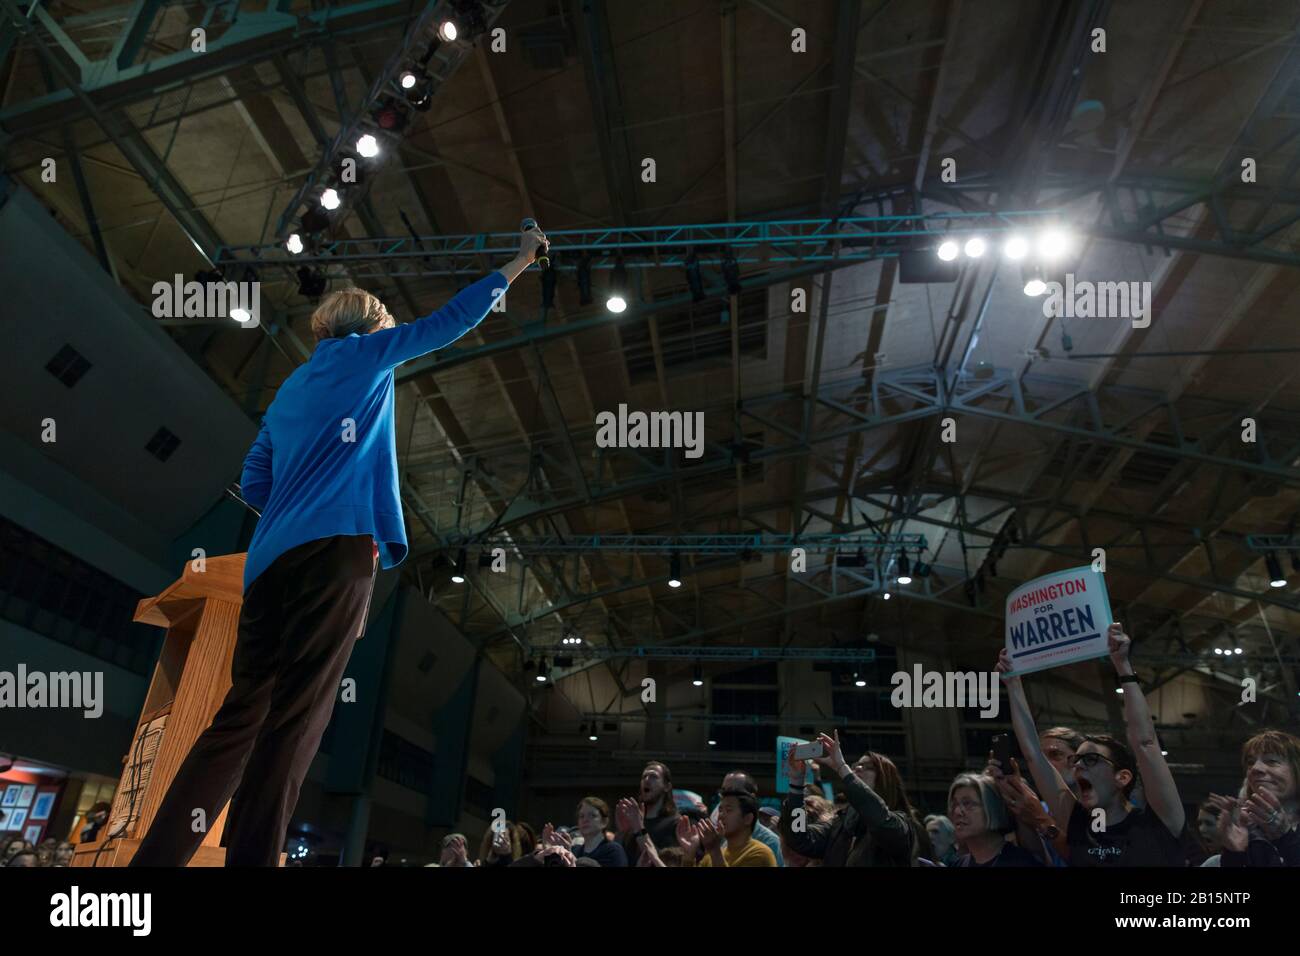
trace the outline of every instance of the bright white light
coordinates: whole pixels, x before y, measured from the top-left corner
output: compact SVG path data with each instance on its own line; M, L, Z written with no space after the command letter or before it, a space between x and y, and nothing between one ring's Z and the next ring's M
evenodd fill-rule
M290 236L286 243L286 247L291 254L298 254L303 251L304 245L300 236L295 233Z
M866 680L859 679L855 681L855 686L861 688L867 686Z
M1234 653L1238 655L1240 655L1244 653L1243 649L1239 647L1238 647L1234 649Z
M589 740L592 741L597 741L598 737L594 734L590 734L592 735L589 735Z
M547 678L543 675L538 674L534 679L538 682L545 682Z
M402 74L400 80L401 87L408 90L413 88L417 82L417 77L413 72L407 71Z
M716 740L712 739L711 739L709 740L708 741L708 745L711 746L716 746Z
M1028 251L1028 242L1022 237L1017 235L1009 238L1003 248L1004 254L1008 259L1017 260L1024 258Z
M670 578L668 582L669 586L673 588L678 588L682 586L681 580L674 578Z
M891 596L890 592L887 591L883 593L883 599L887 601L890 600Z
M1123 688L1116 688L1116 693L1121 694L1125 693Z
M451 577L452 582L458 584L463 584L465 580L464 576L458 572L455 572Z
M1042 279L1036 278L1032 278L1025 283L1024 292L1027 296L1036 297L1045 293L1046 289L1046 284Z
M252 316L248 311L242 308L236 307L230 311L230 316L233 320L242 324L251 320Z
M938 248L937 253L939 258L944 261L952 261L957 257L959 250L958 244L952 240L945 240Z
M1282 588L1286 587L1288 582L1285 578L1278 578L1270 581L1270 586L1274 588Z
M1162 756L1166 756L1168 755L1168 751L1166 750L1162 750Z
M1069 237L1062 231L1053 229L1045 232L1038 239L1038 254L1043 258L1049 260L1059 259L1068 252L1070 245Z
M1217 647L1214 650L1216 655L1220 656L1224 653L1222 649Z
M607 310L616 314L624 312L627 307L626 301L622 296L616 295L612 295L607 300Z
M440 24L437 32L440 39L446 42L451 42L455 41L458 35L458 29L454 20L445 20Z
M697 687L703 686L704 682L700 679L693 679L692 684Z
M329 188L323 191L320 202L322 207L328 210L332 210L339 207L341 200L336 190Z
M906 585L912 583L912 577L909 575L900 575L897 580L899 584Z
M379 154L379 147L377 139L372 134L365 134L358 139L356 146L357 151L362 157L370 158Z
M982 256L986 250L987 245L984 239L980 237L973 237L966 242L964 249L967 256L971 258L978 258Z

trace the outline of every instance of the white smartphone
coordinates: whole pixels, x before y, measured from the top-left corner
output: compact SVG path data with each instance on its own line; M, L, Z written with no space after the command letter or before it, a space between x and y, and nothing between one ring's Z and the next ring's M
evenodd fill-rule
M824 756L824 749L823 744L819 741L815 741L797 744L793 750L793 758L800 759L820 758Z

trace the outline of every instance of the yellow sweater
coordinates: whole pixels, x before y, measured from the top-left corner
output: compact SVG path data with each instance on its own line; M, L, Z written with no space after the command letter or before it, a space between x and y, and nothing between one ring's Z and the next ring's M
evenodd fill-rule
M724 841L722 853L726 867L776 867L775 856L769 848L751 837L739 850L733 851ZM714 865L710 854L705 854L698 866L709 867Z

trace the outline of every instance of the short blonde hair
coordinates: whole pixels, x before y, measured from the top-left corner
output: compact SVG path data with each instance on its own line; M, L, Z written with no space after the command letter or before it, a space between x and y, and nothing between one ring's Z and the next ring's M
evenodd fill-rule
M381 301L371 293L359 288L348 288L332 292L325 296L312 314L311 325L316 341L348 335L354 333L363 334L373 329L376 324L386 322L391 326L392 318Z

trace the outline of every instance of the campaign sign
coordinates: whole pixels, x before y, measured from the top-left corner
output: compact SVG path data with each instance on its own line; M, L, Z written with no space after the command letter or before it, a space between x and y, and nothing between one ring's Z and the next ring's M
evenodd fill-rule
M798 738L783 736L778 736L776 747L777 769L775 789L777 793L785 793L789 790L787 764L789 752L796 745L808 742ZM805 764L806 775L804 784L809 784L814 782L813 762L809 759Z
M1085 566L1040 577L1012 591L1006 601L1006 646L1014 667L1013 674L1022 674L1106 656L1108 652L1106 632L1113 619L1103 574Z

